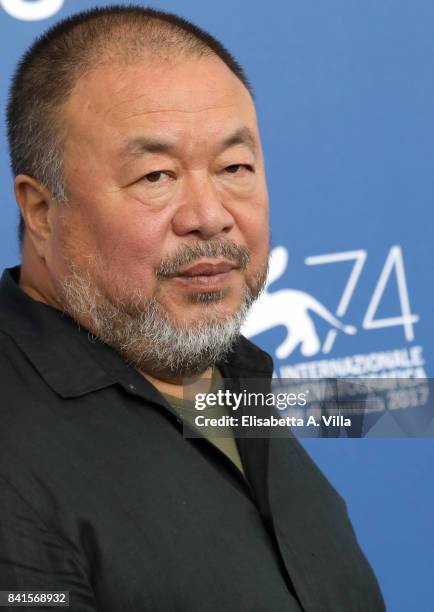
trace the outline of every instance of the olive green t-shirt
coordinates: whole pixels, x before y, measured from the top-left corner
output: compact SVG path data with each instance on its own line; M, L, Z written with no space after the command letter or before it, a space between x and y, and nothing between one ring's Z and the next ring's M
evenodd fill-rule
M184 399L164 393L163 394L166 399L180 416L186 421L195 429L200 431L205 438L206 438L228 457L243 475L245 475L232 429L231 427L224 428L224 436L221 435L222 427L216 428L209 426L198 428L195 424L195 418L198 413L193 401ZM206 413L208 417L217 418L229 415L226 406L216 405L206 407ZM214 393L223 387L223 380L220 371L215 367L213 371L209 392ZM217 435L217 430L220 435Z

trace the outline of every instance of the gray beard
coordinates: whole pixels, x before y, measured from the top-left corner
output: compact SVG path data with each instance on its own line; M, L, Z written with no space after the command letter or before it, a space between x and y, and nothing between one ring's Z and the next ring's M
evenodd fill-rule
M250 307L263 288L265 273L257 278L254 288L245 287L240 306L235 314L223 316L216 307L225 293L219 291L200 293L192 293L189 297L191 303L203 303L204 319L188 327L173 322L167 312L155 298L143 298L138 291L127 299L114 299L99 289L88 271L81 270L70 260L68 277L56 283L60 300L66 313L89 330L96 338L115 349L125 361L139 370L166 377L185 377L197 375L224 359L230 351L240 334L240 329ZM167 262L163 262L159 272L161 276L172 271L168 269ZM191 250L191 259L196 255ZM187 260L184 253L183 262Z

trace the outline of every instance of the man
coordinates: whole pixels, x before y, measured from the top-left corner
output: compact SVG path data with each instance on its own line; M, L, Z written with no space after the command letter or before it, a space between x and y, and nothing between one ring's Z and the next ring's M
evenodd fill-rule
M2 399L1 414L0 586L2 590L68 591L73 611L307 611L311 612L385 610L377 582L355 539L344 503L294 439L183 437L183 417L179 405L184 379L211 380L217 387L252 377L268 389L272 370L271 358L239 335L241 321L264 284L269 250L266 183L254 105L245 74L228 52L212 37L178 17L138 7L111 7L80 14L55 26L30 48L15 74L8 110L8 127L17 201L21 209L22 264L4 273L0 286Z

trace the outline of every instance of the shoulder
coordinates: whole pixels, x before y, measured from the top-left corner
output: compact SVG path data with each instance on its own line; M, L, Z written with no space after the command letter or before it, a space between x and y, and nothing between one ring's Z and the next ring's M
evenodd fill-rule
M27 356L16 343L12 337L0 329L0 420L1 424L0 433L0 445L9 443L10 439L19 432L31 431L35 425L42 417L51 401L52 393L46 383Z

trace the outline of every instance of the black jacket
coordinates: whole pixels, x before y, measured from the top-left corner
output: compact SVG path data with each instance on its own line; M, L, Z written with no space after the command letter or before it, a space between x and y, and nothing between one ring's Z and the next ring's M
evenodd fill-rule
M16 285L19 269L4 272L0 285L0 371L2 395L0 409L0 590L69 590L71 612L209 612L299 612L381 612L384 606L376 579L358 545L344 503L295 439L238 439L238 445L248 483L226 457L205 439L184 439L180 420L157 390L112 349L96 341L63 314L26 296ZM233 352L220 367L225 378L271 377L272 358L242 337Z

